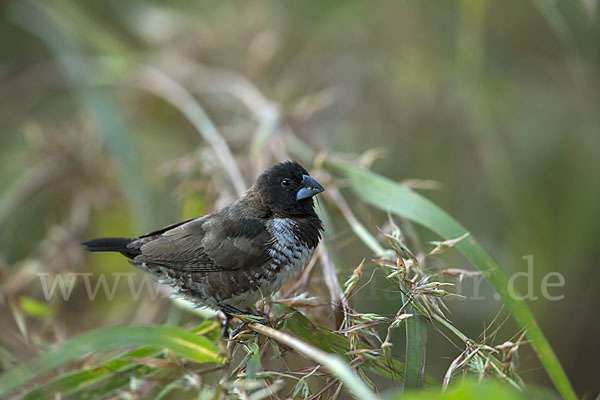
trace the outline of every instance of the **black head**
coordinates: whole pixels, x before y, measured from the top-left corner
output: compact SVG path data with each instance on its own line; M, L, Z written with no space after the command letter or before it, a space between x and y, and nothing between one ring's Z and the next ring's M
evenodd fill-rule
M288 161L276 165L259 176L253 188L256 192L260 194L263 204L268 207L271 211L282 216L304 216L315 215L314 206L312 197L317 194L322 192L324 189L316 180L310 177L306 169L296 162Z

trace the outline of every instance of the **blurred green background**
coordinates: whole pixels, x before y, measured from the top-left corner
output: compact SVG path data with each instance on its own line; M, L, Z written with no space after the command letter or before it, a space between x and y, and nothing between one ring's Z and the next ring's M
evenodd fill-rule
M358 154L380 146L386 153L373 169L396 180L410 180L472 232L510 275L527 269L526 255L534 255L533 295L540 298L529 303L579 395L597 395L600 353L597 308L600 303L597 251L600 234L600 12L597 0L521 1L297 1L279 2L6 0L0 6L0 232L2 349L7 361L25 359L35 351L34 343L23 343L10 307L23 307L22 295L42 300L37 272L130 271L126 262L113 254L84 259L78 241L100 235L131 236L180 219L208 212L238 196L198 128L207 121L187 118L180 109L195 113L191 92L228 143L248 183L273 160L252 150L268 130L276 140L286 134L272 115L281 115L297 135L324 152ZM168 312L168 302L142 298L132 301L120 287L113 301L89 302L79 284L71 301L52 306L52 317L29 320L29 334L58 339L110 324L160 322ZM454 323L472 337L477 337L502 308L486 284L479 291L485 300L448 300ZM456 355L456 349L431 332L427 371L439 377ZM369 252L356 239L339 243L345 262L338 267L342 282ZM520 372L527 382L550 385L533 352L523 351ZM354 306L385 314L397 310L375 292L359 295ZM545 274L560 271L566 285L548 289L559 301L544 300L540 288ZM507 340L519 329L510 319L502 328ZM371 227L365 207L351 202L365 224ZM455 268L467 267L463 259L448 261ZM465 283L462 294L469 297L475 289ZM517 281L522 293L528 289L524 279ZM337 214L335 224L348 231ZM381 224L386 216L373 213ZM265 97L256 99L254 88Z

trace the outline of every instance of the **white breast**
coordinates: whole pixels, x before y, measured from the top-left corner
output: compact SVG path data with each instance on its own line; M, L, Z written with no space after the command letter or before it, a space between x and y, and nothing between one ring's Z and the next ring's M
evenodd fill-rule
M284 218L275 218L266 226L273 238L273 243L269 252L273 260L270 267L272 269L276 269L280 266L290 265L295 266L302 261L306 262L308 257L315 248L309 247L298 238L296 231L298 227L296 222L290 219Z

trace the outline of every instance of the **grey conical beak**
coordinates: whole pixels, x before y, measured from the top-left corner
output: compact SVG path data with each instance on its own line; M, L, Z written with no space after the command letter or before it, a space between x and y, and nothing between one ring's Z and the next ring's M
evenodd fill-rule
M303 175L302 183L302 187L300 189L297 194L297 200L299 200L312 197L313 196L324 191L324 189L322 185L318 183L315 179L307 175Z

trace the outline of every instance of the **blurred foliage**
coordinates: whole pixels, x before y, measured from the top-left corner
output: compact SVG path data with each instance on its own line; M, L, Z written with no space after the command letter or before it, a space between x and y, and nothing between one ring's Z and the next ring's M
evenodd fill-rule
M538 300L528 302L579 395L596 395L600 390L597 379L600 324L593 316L600 298L596 256L600 227L600 134L600 6L596 0L412 1L379 3L355 1L303 2L118 1L14 0L0 3L0 324L3 328L0 359L4 371L52 344L92 329L110 325L164 323L188 326L196 319L166 301L143 295L132 301L125 285L119 285L111 302L103 295L89 302L83 283L76 283L69 302L56 296L46 306L39 274L133 272L121 256L108 254L84 259L78 241L94 236L131 236L180 219L207 213L237 197L241 179L245 185L270 164L289 155L281 140L290 130L323 153L362 153L374 147L384 147L386 156L374 165L375 171L421 190L470 230L510 275L528 268L523 256L534 255L533 294ZM461 287L465 300L446 300L454 324L472 338L494 324L498 337L511 338L520 328L500 308L490 287L484 284L476 292L469 276ZM370 251L349 228L341 212L331 211L327 244L342 282ZM391 284L367 262L372 281L352 297L353 307L393 316L401 299L390 300ZM429 332L427 373L440 377L458 353L445 337ZM527 383L550 384L531 349L521 348L518 370ZM386 224L387 216L352 198L349 207L368 230ZM549 289L552 295L565 295L560 301L546 301L539 290L545 275L556 271L564 275L566 286ZM464 268L465 262L455 251L426 259L429 269ZM225 140L241 171L240 177L223 158L215 128ZM313 294L326 298L328 289L324 278L316 273ZM402 230L416 229L422 243L439 237L402 224ZM360 161L368 164L378 153L366 153ZM522 293L529 291L523 280L516 280ZM333 180L327 187L344 186L344 181ZM383 390L390 382L374 380ZM486 300L468 300L477 294Z
M395 399L416 400L420 399L435 400L464 400L477 399L500 400L537 399L556 399L553 395L543 390L533 388L524 392L506 387L496 382L479 383L475 381L465 380L457 384L446 392L442 393L434 390L429 390L417 393L402 394L402 396L390 397L390 399Z

